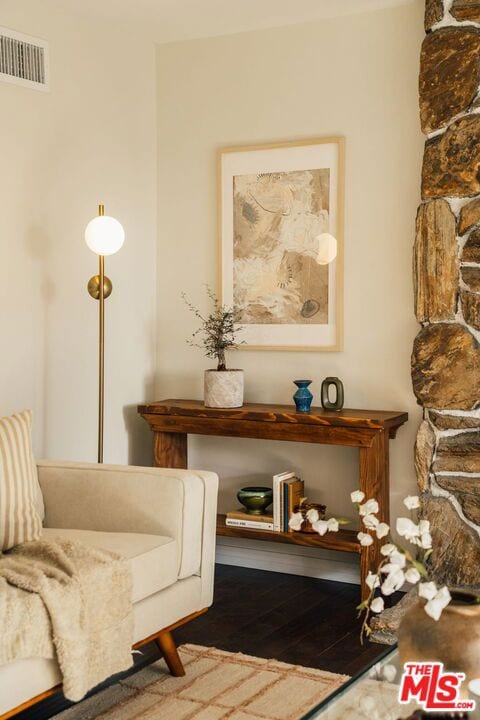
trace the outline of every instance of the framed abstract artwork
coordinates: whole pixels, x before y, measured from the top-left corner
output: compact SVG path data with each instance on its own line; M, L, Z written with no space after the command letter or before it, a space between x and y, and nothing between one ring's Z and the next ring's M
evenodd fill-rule
M344 138L330 138L248 147L232 147L221 150L219 154L220 295L223 303L237 307L244 349L339 351L342 347L343 303L343 234Z

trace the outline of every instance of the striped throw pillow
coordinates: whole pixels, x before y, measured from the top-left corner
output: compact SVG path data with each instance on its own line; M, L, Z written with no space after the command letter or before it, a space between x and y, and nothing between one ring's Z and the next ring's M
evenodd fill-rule
M36 465L33 454L31 436L32 414L30 410L12 416L0 418L0 551L8 550L21 543L39 539L41 532L41 519L36 507L36 497L39 489Z

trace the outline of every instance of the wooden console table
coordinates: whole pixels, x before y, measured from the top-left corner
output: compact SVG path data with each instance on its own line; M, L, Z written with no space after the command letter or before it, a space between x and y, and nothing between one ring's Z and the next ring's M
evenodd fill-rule
M366 496L379 500L379 520L389 523L389 439L395 438L397 430L408 418L408 413L361 410L324 411L320 408L312 408L311 413L298 413L291 406L258 404L247 404L238 409L222 409L206 408L201 401L185 400L166 400L137 407L139 411L154 432L154 462L157 467L187 468L187 435L192 434L292 441L359 447L359 486ZM328 533L322 537L316 534L273 532L227 527L224 516L218 515L217 534L227 536L294 544L360 554L362 598L367 597L369 590L364 582L369 570L376 571L380 558L380 544L374 536L374 543L367 547L360 546L356 530L342 529L336 533Z

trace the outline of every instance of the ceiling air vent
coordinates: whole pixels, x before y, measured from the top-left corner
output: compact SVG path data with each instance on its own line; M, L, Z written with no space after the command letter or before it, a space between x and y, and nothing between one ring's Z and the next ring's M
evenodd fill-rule
M1 27L0 28L0 80L32 88L43 90L48 90L48 42Z

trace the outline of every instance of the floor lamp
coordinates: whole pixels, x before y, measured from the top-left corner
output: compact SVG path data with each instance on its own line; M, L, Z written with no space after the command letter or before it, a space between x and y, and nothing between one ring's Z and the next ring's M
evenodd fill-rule
M104 415L104 339L105 319L104 302L110 295L112 291L112 284L109 278L104 274L104 256L115 254L122 247L125 237L124 228L114 217L104 216L104 205L98 205L98 216L91 220L88 224L85 231L85 240L88 247L99 256L99 274L92 277L88 283L88 291L91 297L99 301L99 387L98 410L98 463L103 463Z

